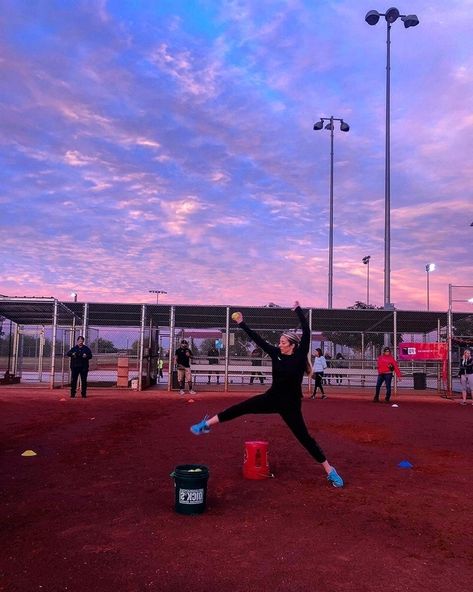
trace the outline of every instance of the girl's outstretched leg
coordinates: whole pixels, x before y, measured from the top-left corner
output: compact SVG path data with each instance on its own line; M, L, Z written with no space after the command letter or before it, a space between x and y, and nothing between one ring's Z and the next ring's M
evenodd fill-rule
M203 420L197 424L191 426L190 430L195 435L199 435L210 432L210 427L218 423L228 421L247 414L254 414L275 413L276 409L273 401L266 394L261 394L250 398L230 407L223 411L211 417L205 416Z
M308 431L302 415L300 404L299 406L279 411L281 416L299 442L301 443L316 461L322 465L327 475L327 480L335 487L343 487L344 483L343 480L332 465L328 461L322 449Z

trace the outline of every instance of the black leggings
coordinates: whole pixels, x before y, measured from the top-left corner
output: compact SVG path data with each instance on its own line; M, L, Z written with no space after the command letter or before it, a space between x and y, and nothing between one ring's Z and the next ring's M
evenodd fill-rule
M81 379L81 392L82 396L86 396L87 388L87 381L88 369L82 368L71 368L71 395L75 395L76 393L79 374Z
M315 384L313 394L314 398L315 396L318 388L320 388L321 393L324 394L323 383L323 376L324 376L323 372L315 372Z
M326 461L326 457L318 444L310 435L305 424L302 414L301 407L301 401L297 400L286 402L282 405L276 398L266 394L260 394L245 400L235 405L230 407L218 414L219 422L229 421L246 414L269 414L278 413L298 440L306 449L309 453L317 462L322 463Z

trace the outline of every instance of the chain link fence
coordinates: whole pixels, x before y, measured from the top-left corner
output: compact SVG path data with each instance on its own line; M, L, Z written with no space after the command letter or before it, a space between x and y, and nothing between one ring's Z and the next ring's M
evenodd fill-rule
M51 387L66 386L70 383L69 361L65 354L82 334L93 353L88 378L90 386L109 386L142 390L150 387L167 390L179 389L174 355L182 339L186 339L192 351L193 387L197 390L239 391L243 388L260 390L271 384L271 362L231 319L232 312L241 311L247 324L275 346L282 331L299 330L297 316L290 309L273 306L257 307L181 305L177 306L111 303L61 303L54 299L0 299L0 377L10 373L12 379L27 383L47 385ZM397 354L403 342L447 342L449 333L449 312L390 311L371 309L351 310L310 309L305 311L312 330L311 352L320 347L324 353L328 364L325 380L328 385L373 387L377 376L377 358L385 344L389 344ZM413 388L415 375L424 374L426 387L443 390L440 361L407 361L399 363L406 379L400 386ZM473 315L452 310L452 374L458 356L466 341L454 342L456 337L473 340ZM306 388L311 389L312 381L310 377L305 379Z

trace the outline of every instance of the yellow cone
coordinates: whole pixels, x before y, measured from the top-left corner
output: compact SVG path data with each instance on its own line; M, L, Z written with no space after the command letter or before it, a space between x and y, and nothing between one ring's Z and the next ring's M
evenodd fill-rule
M38 454L31 450L25 450L21 455L21 456L28 457L36 456Z

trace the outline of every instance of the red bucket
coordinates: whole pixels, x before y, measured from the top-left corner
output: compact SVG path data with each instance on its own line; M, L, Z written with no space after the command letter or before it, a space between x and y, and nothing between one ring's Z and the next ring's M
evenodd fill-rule
M264 441L251 441L245 442L243 472L243 475L246 479L259 480L271 477L268 460L268 442Z

